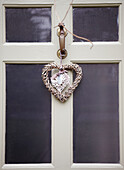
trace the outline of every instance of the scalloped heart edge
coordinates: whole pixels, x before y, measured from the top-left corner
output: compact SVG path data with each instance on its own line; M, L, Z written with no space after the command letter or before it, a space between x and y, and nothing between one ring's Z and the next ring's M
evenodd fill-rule
M80 82L83 76L82 72L82 68L77 64L69 64L63 65L63 69L68 70L74 70L76 73L76 77L74 81L70 87L63 93L61 93L56 89L54 88L50 82L49 75L48 73L50 73L48 72L54 69L58 69L58 70L60 69L60 65L58 65L55 63L50 63L46 65L45 65L43 69L42 70L42 79L46 87L60 102L64 103L69 98L76 88Z

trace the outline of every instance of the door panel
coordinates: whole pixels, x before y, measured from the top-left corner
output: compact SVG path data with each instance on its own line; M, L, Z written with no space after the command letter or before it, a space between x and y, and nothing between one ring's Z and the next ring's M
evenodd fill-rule
M119 154L120 156L119 149L119 91L118 86L119 82L118 71L118 64L100 64L80 64L83 70L84 75L83 79L78 88L74 93L73 104L73 154L74 152L73 159L73 163L119 163L120 161Z
M44 85L41 79L41 71L44 66L43 64L7 64L6 67L6 139L5 164L17 164L24 163L22 164L37 163L51 163L51 98L50 93L47 93L47 90Z
M51 40L51 8L29 8L23 7L19 8L11 7L6 7L5 12L6 10L6 42L50 42Z
M108 7L102 6L104 7L98 6L100 7L87 7L81 8L74 7L73 10L73 32L76 34L87 37L89 39L94 42L97 41L97 42L100 41L118 41L119 32L118 27L119 8L118 6L112 7L113 6ZM74 42L81 42L82 40L75 37L74 38ZM76 19L79 18L78 20Z

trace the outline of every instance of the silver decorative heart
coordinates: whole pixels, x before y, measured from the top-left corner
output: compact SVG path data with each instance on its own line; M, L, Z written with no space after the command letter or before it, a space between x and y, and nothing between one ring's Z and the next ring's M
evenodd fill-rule
M61 93L70 83L70 78L68 74L64 72L59 73L61 72L59 71L58 73L54 74L51 78L51 83L53 86L54 87Z
M49 71L53 70L54 69L58 69L59 71L61 66L56 64L57 63L52 63L50 64L45 65L45 66L42 71L42 78L45 85L48 89L59 101L63 102L67 101L67 100L71 95L76 88L80 82L82 78L82 70L80 66L76 64L73 64L63 65L63 70L74 70L76 73L76 77L74 81L71 86L67 89L68 90L62 93L55 88L53 86L50 82L49 75Z

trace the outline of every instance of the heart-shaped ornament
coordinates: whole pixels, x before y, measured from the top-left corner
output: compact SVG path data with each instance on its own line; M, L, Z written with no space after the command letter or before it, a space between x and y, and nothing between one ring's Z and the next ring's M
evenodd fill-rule
M82 78L82 69L78 64L74 64L62 65L63 73L56 76L55 83L51 81L50 83L49 73L51 70L56 69L60 70L61 68L61 66L56 64L57 63L51 63L46 65L45 66L42 71L42 78L45 85L48 89L59 101L63 102L67 101L67 100L71 95L74 91L80 82ZM73 83L68 88L65 92L61 92L67 87L67 85L71 84L69 82L69 77L67 73L67 70L71 70L72 71L74 70L76 74L76 77Z
M70 78L68 74L67 75L67 71L63 70L60 70L58 73L54 74L51 78L51 82L52 86L56 88L60 93L70 84Z

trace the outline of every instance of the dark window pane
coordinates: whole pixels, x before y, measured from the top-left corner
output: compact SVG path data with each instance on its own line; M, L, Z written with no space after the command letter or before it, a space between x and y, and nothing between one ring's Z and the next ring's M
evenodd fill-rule
M44 85L41 79L41 70L43 67L43 65L37 64L27 65L29 64L7 64L6 67L6 144L5 159L5 163L44 163L51 163L51 99L50 94Z
M50 42L51 40L51 8L8 8L7 6L6 11L6 41L9 42Z
M82 36L91 40L92 41L118 41L118 7L85 7L83 8L73 8L73 32L78 35ZM77 39L76 36L75 38L74 36L74 41L76 42L80 42L84 40Z
M73 131L73 159L74 163L119 163L119 115L118 78L118 64L80 64L83 70L84 76L79 86L74 93L74 115L73 124L74 122Z

